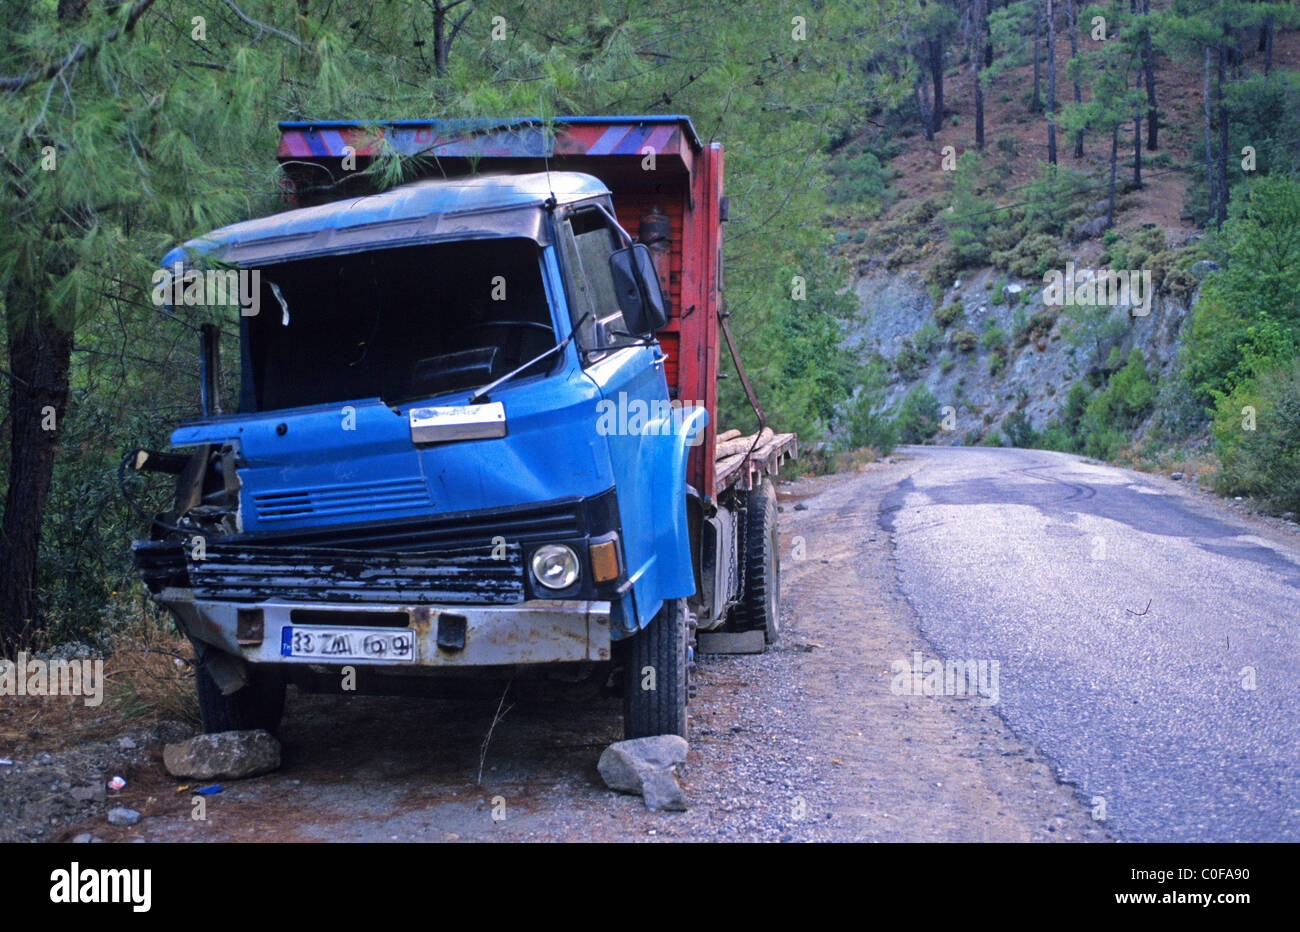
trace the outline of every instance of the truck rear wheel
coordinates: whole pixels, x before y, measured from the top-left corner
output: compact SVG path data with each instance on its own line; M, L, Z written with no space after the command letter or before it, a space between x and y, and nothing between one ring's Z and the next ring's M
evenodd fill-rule
M625 738L631 739L664 734L675 734L687 738L687 619L684 599L665 600L660 610L646 627L626 642L624 661L624 714Z
M203 733L260 729L276 734L282 718L285 700L286 685L284 677L278 671L259 669L254 665L248 665L249 681L244 687L229 695L223 694L202 659L196 662L196 690ZM201 658L208 649L196 646L196 655Z
M746 494L746 515L744 529L743 565L744 577L740 601L735 610L736 626L741 630L763 630L767 645L775 644L779 638L779 560L777 528L777 499L773 482L765 478L760 484Z

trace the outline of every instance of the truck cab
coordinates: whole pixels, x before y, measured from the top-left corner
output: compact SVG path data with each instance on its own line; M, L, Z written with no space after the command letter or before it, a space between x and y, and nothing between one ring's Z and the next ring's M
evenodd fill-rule
M280 155L294 208L227 227L186 243L163 258L158 290L173 302L210 298L214 281L239 285L204 331L203 417L179 425L170 440L184 455L135 452L134 465L176 474L176 502L132 548L141 578L196 646L198 695L205 731L278 726L286 684L325 690L348 676L358 692L387 692L435 676L478 679L532 670L622 668L627 736L686 732L686 681L696 629L720 626L744 597L740 538L746 507L716 484L715 432L722 149L701 146L685 118L572 118L560 134L530 121L490 124L283 124ZM437 175L376 192L358 172L382 145L437 165ZM238 386L226 404L216 350L219 326L238 330ZM773 497L750 462L739 494Z

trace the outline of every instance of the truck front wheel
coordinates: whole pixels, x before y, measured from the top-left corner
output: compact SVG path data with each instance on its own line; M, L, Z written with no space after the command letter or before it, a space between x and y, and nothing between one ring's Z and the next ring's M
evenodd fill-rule
M747 494L743 549L744 577L740 603L736 608L736 624L742 630L763 630L767 645L776 643L779 636L779 561L777 523L777 498L774 486L770 479L765 479Z
M687 737L687 691L688 687L687 624L685 600L665 600L660 610L646 627L625 642L624 669L624 714L625 738L630 739L666 734Z
M203 661L204 651L213 649L196 646L196 690L202 729L204 733L261 729L277 734L283 713L286 688L285 678L277 671L257 668L254 664L248 667L249 682L243 687L230 695L223 694Z

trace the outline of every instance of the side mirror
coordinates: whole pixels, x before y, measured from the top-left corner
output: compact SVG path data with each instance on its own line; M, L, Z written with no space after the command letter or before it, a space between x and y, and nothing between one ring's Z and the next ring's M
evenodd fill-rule
M620 309L631 333L638 335L653 335L668 324L668 311L650 251L645 245L638 243L612 252L609 258L611 273Z

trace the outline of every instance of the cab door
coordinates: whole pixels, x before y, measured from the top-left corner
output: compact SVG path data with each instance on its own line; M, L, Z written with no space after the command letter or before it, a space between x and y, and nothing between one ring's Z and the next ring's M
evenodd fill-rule
M585 370L603 396L596 431L607 445L616 486L627 575L635 581L633 589L640 625L645 626L660 606L655 567L653 477L640 474L642 434L647 421L668 409L669 395L664 372L664 355L655 340L645 341L630 334L618 306L609 264L609 254L624 244L604 212L594 207L572 209L559 222L559 244L564 266L570 309Z

